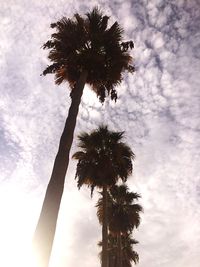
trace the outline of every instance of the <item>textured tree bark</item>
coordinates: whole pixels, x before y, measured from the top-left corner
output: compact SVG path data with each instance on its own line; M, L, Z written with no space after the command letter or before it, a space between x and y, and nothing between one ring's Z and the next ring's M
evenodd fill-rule
M122 248L121 237L121 233L118 233L117 236L117 251L118 249L117 258L117 267L122 267Z
M111 251L111 256L108 252L109 257L108 255L108 266L111 267L117 267L117 265L116 256L112 254L114 253L112 252Z
M102 267L108 267L108 222L107 205L107 186L105 185L103 185L103 216L102 233Z
M80 76L80 77L75 86L72 90L71 96L72 100L71 104L60 141L58 151L55 159L51 177L47 188L42 208L36 229L34 236L33 242L34 250L38 267L48 267L49 262L55 233L59 209L64 188L65 177L69 162L69 155L71 147L73 140L74 131L80 103L84 87L87 77L87 71L83 71Z

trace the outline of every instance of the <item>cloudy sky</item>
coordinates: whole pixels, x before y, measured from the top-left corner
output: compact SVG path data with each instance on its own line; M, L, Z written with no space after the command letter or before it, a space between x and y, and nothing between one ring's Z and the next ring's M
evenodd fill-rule
M1 71L0 88L1 93L0 106L0 266L9 267L25 267L29 263L29 247L37 221L59 141L70 102L68 85L55 86L53 76L39 76L48 63L47 52L41 49L42 44L50 37L51 31L49 25L64 16L70 17L77 12L84 14L95 5L99 6L103 11L111 17L111 22L118 20L125 31L125 40L133 39L135 46L133 53L137 72L133 75L125 75L124 81L118 89L119 98L116 104L108 101L102 106L88 87L85 88L76 129L76 134L94 129L101 123L106 122L111 130L126 131L126 141L135 152L134 174L129 180L130 189L141 194L140 204L145 208L141 224L134 237L140 242L135 249L139 254L140 260L138 267L199 267L200 227L200 178L198 169L200 161L199 153L200 147L200 74L200 0L118 0L114 1L30 0L0 0L0 67ZM71 162L67 176L55 242L50 267L63 267L80 266L89 267L100 266L97 243L101 237L101 230L96 217L95 203L98 197L97 192L92 200L87 187L78 192L74 178L76 163ZM72 153L77 149L75 140Z

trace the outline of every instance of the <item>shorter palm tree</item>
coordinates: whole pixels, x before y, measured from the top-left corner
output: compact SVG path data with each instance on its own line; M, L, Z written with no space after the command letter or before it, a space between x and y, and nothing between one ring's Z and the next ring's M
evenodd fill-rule
M107 126L101 126L96 130L92 131L90 134L86 133L80 134L78 138L80 143L78 145L81 150L77 152L73 155L73 158L78 160L76 172L76 177L78 181L78 186L79 188L84 184L91 188L91 196L95 187L101 188L103 197L102 206L103 213L102 218L103 221L102 226L102 235L103 245L102 266L107 267L107 245L108 241L107 212L107 192L108 188L116 184L116 183L120 178L124 183L132 172L132 161L134 158L134 154L130 148L122 141L123 136L123 132L114 132L108 130Z
M113 237L116 243L117 251L117 257L114 259L118 261L116 266L120 267L124 266L123 263L123 240L126 240L126 237L132 233L133 229L138 227L140 223L140 213L144 209L138 204L133 203L141 197L138 193L129 192L127 185L124 184L119 186L116 185L110 188L107 196L108 202L108 225L110 233ZM97 207L97 215L101 224L102 224L103 204L103 199L102 197L98 200Z
M127 185L123 184L119 186L116 185L111 188L110 189L111 201L112 199L109 215L109 228L110 232L114 234L119 233L122 235L129 233L131 233L133 229L138 227L140 223L140 213L143 210L140 204L137 204L134 202L140 198L140 196L138 193L130 192Z
M136 265L139 261L139 256L137 252L133 249L133 246L138 243L138 241L132 238L130 233L122 237L122 262L122 266L125 267L131 267L133 261ZM109 267L116 267L118 262L117 263L118 253L118 246L117 237L112 235L113 234L109 234L108 237L108 255ZM101 246L102 246L102 242L99 242L98 245ZM102 258L102 252L100 252L100 258Z
M139 261L139 256L137 252L133 250L133 246L139 242L131 237L131 234L127 234L122 236L122 266L125 267L130 267L133 265L130 263L134 262L136 265Z

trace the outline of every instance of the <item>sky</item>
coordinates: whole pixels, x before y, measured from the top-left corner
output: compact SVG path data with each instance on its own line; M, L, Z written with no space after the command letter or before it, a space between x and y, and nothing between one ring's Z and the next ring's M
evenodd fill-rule
M199 267L200 227L200 176L198 171L200 160L200 118L200 0L131 0L117 1L28 0L0 0L0 67L1 71L0 88L0 251L0 266L9 267L21 267L30 266L29 249L50 175L70 103L69 88L67 84L56 86L52 75L39 76L48 64L47 52L40 48L49 38L52 32L49 25L65 16L70 18L77 12L83 15L97 5L110 17L110 22L118 21L124 29L124 40L133 40L135 47L132 53L136 70L134 75L125 74L123 82L117 89L119 98L116 104L108 100L102 105L88 86L85 87L79 113L71 155L77 148L77 136L80 132L93 130L105 122L111 130L125 131L125 142L130 145L136 156L133 175L128 179L129 189L142 195L139 202L144 208L140 228L134 232L134 237L140 242L134 249L139 253L140 261L138 267ZM82 266L87 267L100 266L97 243L101 238L101 229L98 223L95 205L98 198L98 192L91 200L89 190L85 187L78 192L75 177L76 162L72 159L67 175L50 267Z

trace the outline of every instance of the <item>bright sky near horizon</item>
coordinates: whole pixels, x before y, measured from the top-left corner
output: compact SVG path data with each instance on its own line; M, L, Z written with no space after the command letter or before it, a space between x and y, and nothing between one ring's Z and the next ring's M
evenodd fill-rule
M30 266L29 257L29 248L40 210L70 102L68 85L55 86L53 76L40 77L40 75L48 63L47 54L41 47L50 36L51 32L49 25L64 16L70 17L77 12L83 15L97 5L111 17L111 22L118 21L124 29L125 40L133 39L135 46L133 54L135 60L136 72L133 76L127 75L118 90L119 98L116 104L108 101L102 106L87 86L85 89L77 123L75 139L73 145L72 152L76 150L76 134L94 129L101 123L107 123L111 130L125 131L126 141L132 148L136 155L134 166L134 173L129 180L130 189L141 194L142 198L140 202L144 209L141 225L134 235L139 242L135 249L141 258L138 267L199 267L200 227L200 177L199 173L200 129L200 7L199 0L123 0L109 1L35 0L0 0L0 66L1 70L0 89L1 93L0 106L0 267L21 267ZM51 263L51 267L63 267L80 266L89 267L100 266L97 243L101 237L101 230L96 217L95 203L98 197L97 192L91 200L89 191L86 187L78 191L74 180L76 163L72 161L67 176Z

